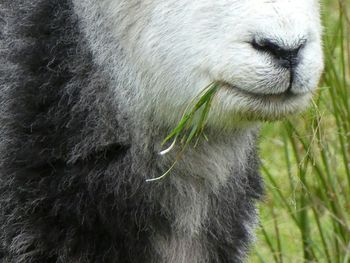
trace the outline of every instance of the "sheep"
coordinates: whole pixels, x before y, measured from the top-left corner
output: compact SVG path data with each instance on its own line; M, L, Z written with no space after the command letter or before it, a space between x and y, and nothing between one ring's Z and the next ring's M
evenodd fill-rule
M263 183L259 173L259 160L256 147L260 123L277 120L306 109L317 85L323 66L319 5L317 0L251 0L151 0L1 0L0 6L0 261L13 263L50 262L88 262L217 263L242 262L246 259L258 220L256 204L263 196ZM196 147L188 147L169 174L161 180L147 183L147 179L159 177L171 166L178 151L178 145L166 155L159 155L163 148L161 142L176 125L185 107L203 88L213 82L220 82L221 86L213 99L205 130L208 140L199 140Z

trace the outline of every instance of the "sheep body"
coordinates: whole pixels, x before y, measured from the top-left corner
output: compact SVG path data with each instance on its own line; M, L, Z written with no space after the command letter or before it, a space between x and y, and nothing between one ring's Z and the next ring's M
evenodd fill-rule
M246 256L257 220L255 202L261 198L263 191L262 183L258 170L259 162L256 151L257 124L241 118L229 120L238 110L228 105L228 114L218 103L214 104L206 132L210 140L200 142L197 148L189 148L167 179L147 184L146 179L159 177L174 161L174 153L159 157L162 141L179 117L179 111L204 85L207 79L198 81L196 88L185 91L177 90L176 100L169 101L175 91L164 86L173 82L152 70L156 59L150 54L146 60L134 60L129 54L140 55L137 45L142 37L142 28L137 23L154 25L145 7L157 3L165 12L169 9L156 1L126 1L30 0L3 0L0 4L0 133L0 256L3 262L27 263L32 262L165 262L170 263L241 262ZM281 115L276 111L262 113L261 120L271 115L273 120L297 109L296 103L291 103L281 110ZM192 84L179 76L188 88ZM305 105L308 98L298 104ZM163 68L174 66L166 63ZM141 47L147 52L147 44Z

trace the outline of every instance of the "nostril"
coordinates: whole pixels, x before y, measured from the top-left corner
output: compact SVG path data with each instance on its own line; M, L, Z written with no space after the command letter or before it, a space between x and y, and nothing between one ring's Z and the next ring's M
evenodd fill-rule
M252 45L256 50L273 53L278 53L282 51L282 48L278 45L269 40L265 39L258 42L257 41L255 38L252 43Z
M260 40L259 43L255 38L252 42L252 44L253 48L259 51L268 53L275 58L280 66L287 68L291 68L297 66L299 62L299 53L300 49L304 46L305 43L298 44L295 48L285 47L282 46L275 43L271 40L267 39Z

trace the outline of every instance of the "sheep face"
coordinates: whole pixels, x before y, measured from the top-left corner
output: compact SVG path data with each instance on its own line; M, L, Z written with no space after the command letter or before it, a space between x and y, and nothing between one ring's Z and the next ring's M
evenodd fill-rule
M140 80L138 94L144 109L151 109L158 122L173 122L177 120L186 104L211 82L218 81L222 84L216 96L210 113L208 125L229 127L238 125L246 120L274 120L305 109L318 83L323 67L321 40L321 28L319 14L319 4L317 0L149 0L142 1L136 0L121 1L114 0L104 0L99 3L109 19L114 21L110 27L115 38L121 46L129 68L138 74Z

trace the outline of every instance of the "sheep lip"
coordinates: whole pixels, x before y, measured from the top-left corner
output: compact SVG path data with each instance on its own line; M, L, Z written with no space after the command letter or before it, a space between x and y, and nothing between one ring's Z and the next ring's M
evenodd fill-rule
M230 90L234 90L234 91L247 97L249 97L257 99L275 99L282 100L295 99L303 96L307 93L300 93L302 94L296 93L291 92L293 91L287 90L286 91L279 93L261 93L248 91L226 82L221 82L223 86L224 87Z

